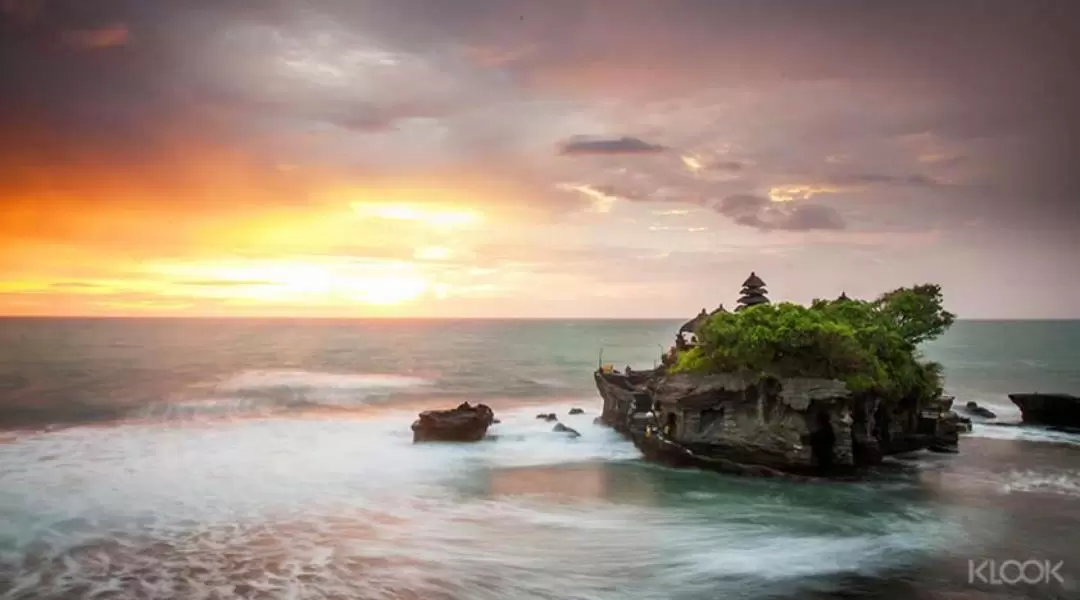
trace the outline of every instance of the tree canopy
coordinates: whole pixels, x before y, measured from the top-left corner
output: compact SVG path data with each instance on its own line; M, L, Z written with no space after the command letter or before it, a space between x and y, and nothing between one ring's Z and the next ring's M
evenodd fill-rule
M940 285L926 284L891 291L872 301L842 299L830 301L816 299L810 307L789 303L758 305L736 313L719 312L703 321L696 330L697 346L680 353L671 372L747 372L761 375L819 377L844 380L853 391L875 392L886 398L898 399L913 395L924 397L941 394L941 369L939 365L920 361L918 345L942 334L955 321L955 315L943 309Z

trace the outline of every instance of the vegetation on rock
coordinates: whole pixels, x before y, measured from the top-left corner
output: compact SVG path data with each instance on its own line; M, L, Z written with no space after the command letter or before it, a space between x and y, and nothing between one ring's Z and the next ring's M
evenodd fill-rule
M918 344L940 336L953 322L956 316L943 309L940 285L926 284L891 291L870 302L843 298L834 301L816 300L808 307L790 303L760 304L735 313L717 312L699 324L696 331L697 345L680 353L669 371L705 373L740 372L779 377L819 377L844 380L852 391L873 393L894 401L910 397L923 398L941 395L941 368L939 364L919 360Z

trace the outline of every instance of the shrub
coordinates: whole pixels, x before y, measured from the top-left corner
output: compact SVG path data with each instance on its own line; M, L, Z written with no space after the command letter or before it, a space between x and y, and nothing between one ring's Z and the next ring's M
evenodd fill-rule
M816 300L809 307L788 303L759 305L735 313L721 312L712 316L696 330L698 345L679 354L670 371L704 373L739 372L782 377L798 376L842 379L854 392L872 392L888 399L898 399L910 396L931 397L941 394L941 365L921 361L917 345L941 334L953 323L955 316L943 309L940 285L921 285L894 290L873 301L845 300L830 301Z

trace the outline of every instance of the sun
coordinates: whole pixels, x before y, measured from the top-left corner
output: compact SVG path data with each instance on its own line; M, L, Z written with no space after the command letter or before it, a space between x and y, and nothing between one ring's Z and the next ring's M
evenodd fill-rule
M427 282L417 276L389 276L369 279L360 283L355 298L367 304L381 306L397 305L416 300L428 290Z

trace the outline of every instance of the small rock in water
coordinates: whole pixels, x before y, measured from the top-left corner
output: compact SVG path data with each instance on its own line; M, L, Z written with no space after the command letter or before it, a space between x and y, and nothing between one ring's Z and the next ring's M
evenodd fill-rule
M584 410L580 408L570 408L569 414L572 415L584 414Z
M488 428L494 422L494 414L489 406L482 404L471 406L466 402L453 409L426 411L421 413L411 427L414 433L414 442L435 441L447 441L470 442L478 441L484 437Z
M557 416L553 413L548 413L546 414L538 414L535 418L550 421L557 421Z
M567 433L576 438L582 436L579 432L561 423L557 423L554 427L552 431L554 432Z
M497 419L493 419L492 424L497 424L501 423L501 420Z
M976 416L992 419L996 418L996 414L988 409L980 406L974 401L970 401L965 404L965 410L969 413Z

